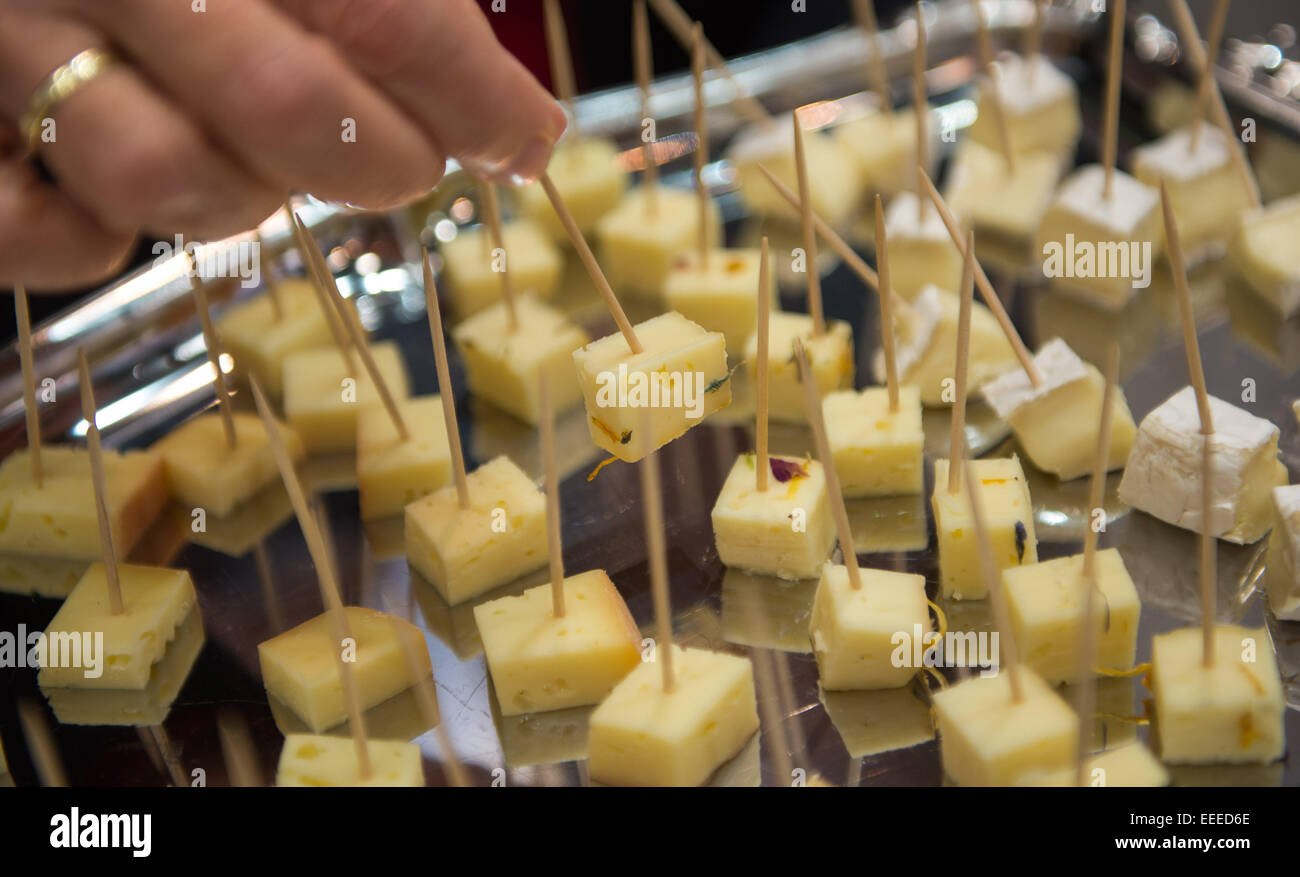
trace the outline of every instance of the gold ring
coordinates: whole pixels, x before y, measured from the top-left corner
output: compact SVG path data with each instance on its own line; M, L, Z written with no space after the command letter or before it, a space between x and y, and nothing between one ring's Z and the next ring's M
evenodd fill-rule
M19 127L27 143L29 150L34 151L39 144L43 122L56 107L117 62L116 56L109 50L90 48L80 52L44 78L34 91L28 102L26 111L19 117Z

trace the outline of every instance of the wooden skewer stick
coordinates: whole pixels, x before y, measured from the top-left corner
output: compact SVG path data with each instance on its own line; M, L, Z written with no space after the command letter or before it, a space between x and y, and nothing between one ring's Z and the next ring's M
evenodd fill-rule
M1042 374L1007 313L1005 308L979 262L975 259L975 282L984 302L993 314L1034 387L1040 387L1043 382ZM926 190L960 254L965 257L965 245L962 230L927 173L924 178Z
M701 270L707 270L709 259L709 221L710 194L704 179L704 169L708 160L709 144L706 107L704 92L704 61L702 27L697 21L692 30L691 66L695 104L694 109L694 124L697 140L693 155L694 180L698 209L697 245Z
M1106 477L1110 467L1110 447L1113 425L1113 402L1119 367L1119 349L1117 343L1112 341L1108 353L1105 376L1107 381L1104 393L1089 499L1089 516L1095 515L1103 506ZM1095 560L1099 533L1091 526L1085 529L1084 545L1083 574L1085 578L1092 578L1095 573Z
M1112 0L1110 11L1109 52L1107 72L1104 129L1102 145L1102 163L1104 171L1103 199L1109 201L1112 194L1117 150L1119 105L1122 71L1126 0Z
M757 314L756 413L756 489L761 493L768 489L770 467L768 441L769 397L768 375L769 367L769 330L771 307L771 292L768 236L761 237Z
M664 522L657 451L651 451L642 458L639 469L645 514L645 532L656 623L657 644L655 650L656 659L661 663L663 689L666 694L673 691L675 682L672 664L672 618L668 580ZM652 434L651 408L645 406L641 413L641 426L647 435Z
M963 263L955 367L955 400L952 408L949 464L947 490L951 494L956 494L961 486L961 475L964 470L966 440L965 433L965 412L968 395L968 375L970 324L973 295L974 260L973 256L974 234L972 229L968 234Z
M446 347L430 255L426 248L422 253L423 278L427 315L433 343L438 386L444 412L455 485L457 490L459 509L468 509L470 505L466 467L460 436Z
M236 708L228 706L220 709L217 719L217 724L222 752L231 786L238 787L259 787L263 784L246 722L243 716Z
M190 268L190 285L201 327L209 363L214 371L213 385L228 447L234 449L238 443L237 435L233 416L233 405L226 375L222 368L220 360L220 343L212 321L206 292L195 261L188 253L186 258Z
M650 108L653 57L651 51L648 18L645 0L636 0L633 11L633 50L635 71L640 95L642 124L652 119ZM657 216L658 200L657 194L658 172L654 138L647 138L647 132L643 126L641 133L644 172L642 183L645 192L647 213L651 216Z
M565 617L564 579L565 575L561 531L561 511L559 499L559 480L555 446L554 417L546 368L542 367L539 379L540 446L545 486L547 537L553 601L552 611L555 618Z
M1201 131L1207 112L1220 48L1230 4L1230 0L1217 0L1208 33L1206 55L1199 78L1196 96L1195 108L1192 119L1189 146L1189 153L1196 153L1200 142Z
M327 281L318 265L318 261L325 264L319 250L302 220L286 203L284 208L288 215L303 262L312 287L348 373L355 373L355 363L352 357L346 330L341 323L336 309L332 306L327 288ZM332 275L326 266L323 272L332 280Z
M254 235L254 242L257 249L259 263L264 285L276 322L283 321L285 312L278 280L273 269L271 260L266 256L266 246L260 230L255 230Z
M924 223L928 213L927 203L924 197L923 179L928 165L928 91L926 79L927 60L926 55L926 44L927 38L922 6L919 1L915 4L916 26L916 42L912 56L913 68L913 96L916 132L915 194L917 199L918 219L919 223Z
M816 236L812 216L812 206L802 128L797 108L792 114L794 153L799 191L800 217L805 256L804 260L807 279L808 309L813 321L814 337L821 337L826 331L817 254Z
M36 380L31 329L29 304L25 287L19 283L15 288L15 302L26 421L26 437L33 482L38 489L43 487L42 441L39 411L35 388Z
M1035 82L1038 56L1041 54L1042 37L1045 20L1045 6L1046 0L1034 0L1034 13L1032 23L1026 34L1024 53L1025 58L1028 63L1028 78L1031 85Z
M870 51L866 68L866 77L877 96L881 112L892 116L893 110L887 72L880 44L878 21L874 9L874 0L853 0L853 9L856 22L865 35L870 45Z
M977 58L979 66L986 73L994 60L994 54L991 40L983 13L981 0L970 0L970 5L975 19L977 40Z
M805 405L818 456L822 464L842 555L848 571L850 585L856 591L862 586L860 571L852 538L852 534L833 458L829 448L821 400L802 340L796 336L794 343L794 353L805 397Z
M565 106L566 111L575 122L574 101L576 94L576 83L573 67L573 63L563 17L557 0L543 0L545 34L552 80L556 98Z
M509 269L509 256L505 246L499 201L495 185L487 180L479 180L488 228L488 235L494 249L500 250L503 255L502 269L499 273L502 296L506 311L508 332L514 333L518 328L518 319L515 296Z
M1001 576L994 560L992 548L989 541L983 508L982 489L969 460L962 462L965 469L964 479L971 510L974 533L978 546L982 572L986 582L1000 641L1007 659L1013 703L1023 702L1024 696L1016 646L1009 615L1001 585Z
M43 787L68 787L67 779L63 764L51 734L50 727L43 708L27 697L21 697L18 701L18 714L28 749L39 780Z
M107 509L107 491L105 481L100 433L97 424L97 409L91 379L91 374L84 348L77 349L81 401L84 419L87 423L87 443L89 454L93 489L101 543L110 611L111 615L121 615L124 610L119 578L118 561L115 548L111 522Z
M372 772L367 743L366 727L355 680L348 662L344 661L338 644L350 635L332 558L318 520L312 512L279 427L256 377L249 376L250 387L256 407L265 429L268 442L301 529L316 571L323 602L329 617L335 644L330 650L337 664L350 723L361 779L368 779Z
M420 649L427 651L427 643L417 641L423 637L422 632L414 631L400 624L394 614L390 619L394 635L401 648L409 677L412 681L418 707L425 722L430 728L435 728L445 760L445 766L449 781L454 787L465 787L469 785L467 774L454 749L445 722L441 721L438 708L435 682L432 671L425 675L420 657Z
M987 93L989 108L998 132L999 142L1009 176L1015 173L1015 160L1010 137L1010 132L1002 94L1000 74L996 66L991 41L984 18L981 0L970 0L977 26L980 65L989 81L989 88Z
M899 405L898 373L894 327L892 295L878 293L881 325L881 337L885 363L886 381L890 411L897 412ZM887 237L881 197L878 192L875 197L874 212L876 256L880 288L890 289L887 247Z
M633 353L640 354L644 349L638 339L632 326L576 222L547 173L543 171L540 181L556 213L567 232L580 258L601 295L605 303Z

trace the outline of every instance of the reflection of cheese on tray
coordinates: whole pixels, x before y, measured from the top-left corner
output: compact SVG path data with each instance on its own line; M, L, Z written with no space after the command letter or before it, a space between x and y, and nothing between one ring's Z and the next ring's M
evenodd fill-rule
M1273 527L1269 540L1266 568L1266 586L1270 608L1278 619L1300 621L1300 485L1276 486L1272 491Z
M1170 774L1161 762L1143 744L1136 742L1087 757L1084 764L1084 784L1091 787L1161 787L1170 785ZM1022 778L1017 784L1035 786L1072 786L1076 784L1077 774L1074 766L1058 770L1032 774Z
M441 721L436 696L432 700L433 714L427 715L416 686L411 686L378 704L363 710L363 720L368 737L381 740L412 740L430 730ZM268 694L267 699L276 728L284 735L314 733L311 727L295 713L293 709L274 695ZM327 736L349 738L353 735L350 718L319 733ZM432 684L427 678L422 684Z
M420 787L425 784L419 746L409 742L369 740L366 745L372 773L365 781L361 779L354 741L346 738L307 734L294 734L286 737L277 767L276 786L341 787Z
M728 567L724 573L721 588L721 624L726 642L801 654L811 653L807 627L818 579L787 580Z
M935 732L929 703L915 691L913 685L891 689L844 691L819 690L819 696L828 716L842 740L850 758L859 758L913 746L933 740Z

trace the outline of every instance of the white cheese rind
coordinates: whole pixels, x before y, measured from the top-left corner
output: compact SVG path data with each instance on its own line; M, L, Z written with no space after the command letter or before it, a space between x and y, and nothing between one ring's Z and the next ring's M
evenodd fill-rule
M1272 494L1274 526L1269 542L1266 564L1266 587L1270 608L1276 617L1283 620L1300 621L1300 539L1300 485L1274 487Z
M1193 180L1211 173L1225 166L1230 161L1229 146L1221 130L1203 122L1196 150L1191 149L1192 128L1188 127L1179 128L1159 139L1138 147L1134 151L1133 165L1135 169L1143 167L1149 168L1160 176L1182 181Z
M1158 206L1159 192L1117 169L1114 174L1112 193L1109 199L1103 198L1105 171L1100 165L1088 165L1080 168L1062 183L1055 203L1075 215L1111 232L1121 239L1131 237L1142 223Z
M1008 420L1023 407L1072 382L1086 379L1087 375L1085 364L1061 338L1055 338L1043 345L1033 358L1042 375L1043 380L1040 386L1034 386L1024 368L1017 367L987 383L981 388L985 398L1001 419Z

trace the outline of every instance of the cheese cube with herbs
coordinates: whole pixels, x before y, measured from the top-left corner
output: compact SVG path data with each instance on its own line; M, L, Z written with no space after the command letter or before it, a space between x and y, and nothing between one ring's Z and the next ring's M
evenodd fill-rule
M1094 464L1106 381L1095 367L1079 358L1064 341L1058 338L1046 342L1033 358L1043 377L1042 385L1035 387L1026 372L1019 365L981 387L983 395L999 417L1012 428L1021 447L1036 467L1065 481L1089 474ZM1117 388L1112 404L1113 418L1110 439L1108 469L1124 466L1133 445L1136 429L1122 389Z
M1201 476L1204 453L1199 414L1193 387L1184 387L1143 418L1119 487L1120 500L1165 522L1196 532L1202 532ZM1239 544L1254 543L1272 527L1271 489L1287 483L1287 469L1278 458L1279 429L1270 422L1211 395L1209 402L1215 433L1210 437L1213 474L1210 533L1218 538Z
M288 356L301 351L332 346L334 341L319 298L310 281L300 278L286 278L279 281L277 292L284 314L278 318L269 292L235 305L217 319L215 325L222 347L234 360L234 372L244 378L254 374L269 397L278 401L283 393L283 363Z
M1084 611L1083 554L1078 554L1002 570L1002 585L1019 658L1051 684L1079 681L1076 660L1080 649L1079 632ZM1138 622L1141 606L1138 593L1117 549L1109 548L1096 553L1096 586L1092 589L1098 648L1097 668L1125 672L1136 664Z
M1019 668L1023 699L1017 703L1013 697L1009 671L1004 667L994 676L974 676L933 694L933 703L941 744L941 756L945 773L961 786L1012 786L1034 775L1062 771L1074 763L1078 728L1077 716L1055 690L1027 665Z
M1014 457L970 460L970 471L979 481L979 492L986 530L996 567L1001 570L1037 562L1037 543L1032 505L1026 480L1019 459ZM931 498L940 564L940 593L946 598L958 600L986 598L989 585L984 576L964 477L956 493L948 492L949 460L937 459L934 463L934 491Z
M358 416L357 455L357 481L361 519L368 520L401 514L406 505L451 483L451 462L444 411L440 395L429 395L399 401L398 406L409 437L403 441L386 408L381 405L363 409Z
M617 206L602 217L595 227L601 263L608 280L614 287L651 297L660 296L673 265L681 253L698 245L699 211L697 195L690 190L660 185L655 189L653 211L644 186L628 192ZM707 209L706 236L711 245L722 240L720 213L715 203L710 202Z
M995 240L1026 246L1033 240L1042 218L1053 198L1062 170L1059 156L1044 152L1033 152L1016 156L1013 170L1008 168L1002 152L973 140L967 140L959 147L948 182L945 199L953 212L967 228L974 228L978 237L990 236Z
M517 326L511 331L504 303L493 305L459 324L452 333L466 366L470 391L528 424L537 425L540 416L539 383L541 373L546 373L553 412L561 412L576 404L582 394L573 374L571 360L573 352L590 342L588 334L558 310L538 300L530 293L516 298Z
M904 634L909 642L920 639L923 650L927 644L923 639L931 630L924 576L862 567L860 588L853 589L847 567L827 562L824 566L814 601L809 631L822 687L832 690L897 688L908 684L921 668L912 666L912 648L905 651L908 660L901 662L895 660L899 650L897 635Z
M1045 152L1068 159L1074 152L1082 129L1077 88L1073 80L1041 54L1031 57L1004 54L997 60L999 93L1006 118L1012 149L1018 153ZM991 106L992 81L984 79L979 88L979 113L970 130L971 139L991 149L1001 149L1001 140Z
M372 773L362 780L354 741L350 738L312 734L291 734L285 737L277 768L276 785L282 787L421 787L425 785L419 745L407 742L369 739L366 744Z
M1278 486L1272 490L1273 527L1269 540L1265 571L1266 590L1271 610L1278 619L1300 621L1300 485Z
M629 177L618 161L620 150L613 141L602 138L565 139L555 149L547 169L549 176L584 235L590 232L600 218L616 206L627 188ZM517 191L516 196L521 212L539 226L556 242L568 244L569 238L540 183L534 183Z
M853 386L854 360L852 331L847 323L836 320L827 321L825 334L815 337L813 318L807 314L777 311L771 314L769 325L769 355L768 370L769 418L774 421L807 423L805 396L794 354L793 342L797 338L802 340L820 398L837 389L845 389ZM753 385L757 386L757 335L746 344L744 357L746 369Z
M14 451L0 463L0 503L5 523L0 529L0 553L93 560L103 557L88 451L83 448L46 446L42 450L43 484L38 488L33 480L28 450ZM118 556L127 557L166 503L166 486L162 458L155 452L103 450L107 508Z
M862 178L864 188L867 192L891 195L914 184L914 171L916 152L916 122L914 110L910 106L897 108L891 112L875 110L837 126L832 135L855 160ZM797 179L790 184L791 189L797 191Z
M957 294L928 285L921 291L908 309L900 309L896 316L896 353L900 384L917 386L921 402L925 407L950 407L954 399L956 345L960 300ZM1005 334L990 311L980 302L971 302L968 371L968 386L974 388L1018 365L1018 360ZM873 372L878 382L883 384L886 378L883 351L877 351L873 361Z
M679 313L670 311L634 326L634 331L644 351L635 355L620 331L572 351L585 404L591 437L598 447L627 462L633 462L680 436L710 414L731 404L731 387L724 335L707 331ZM651 408L651 436L643 436L643 408Z
M752 665L748 658L724 653L659 644L672 650L673 690L664 692L661 666L653 661L640 662L593 712L590 722L588 768L592 781L613 785L650 786L699 786L725 762L737 755L759 727Z
M792 122L788 115L769 125L752 125L737 136L728 151L728 157L735 167L742 197L752 213L790 219L799 215L767 180L759 169L760 163L792 191L798 193ZM841 139L829 137L823 131L805 130L803 135L808 182L813 211L833 226L844 221L860 203L863 192L863 180L858 161Z
M535 482L506 456L500 456L472 471L468 477L470 508L461 510L454 483L408 505L405 510L406 553L410 565L435 587L446 602L453 606L543 566L547 561L547 541L545 529L545 499Z
M186 507L203 509L208 515L224 518L268 485L279 481L279 474L262 421L256 414L238 412L233 414L237 445L229 446L221 413L214 411L189 420L157 442L152 448L162 457L170 496ZM291 460L297 461L304 456L303 443L296 431L283 425L277 425Z
M623 599L604 570L593 570L564 578L565 615L554 616L552 584L548 583L528 590L518 596L507 596L474 606L474 617L480 633L502 716L564 709L600 703L640 661L640 634Z
M258 655L265 690L290 708L313 732L322 732L346 720L348 715L340 677L338 657L345 646L336 640L328 610L258 645ZM411 676L399 635L421 643L423 634L403 619L373 609L350 606L344 608L349 636L355 641L355 648L347 657L362 711L385 701L420 680ZM423 676L432 672L427 650L418 647L415 651Z
M1273 202L1262 208L1245 213L1241 218L1228 247L1228 257L1233 268L1249 287L1276 308L1283 317L1289 317L1300 310L1300 256L1293 244L1300 237L1300 195Z
M719 558L727 566L794 579L817 577L835 542L824 469L818 461L774 456L769 457L770 474L767 490L760 493L756 487L756 456L742 453L733 465L712 510L712 522Z
M1155 724L1162 762L1178 764L1233 763L1269 763L1283 756L1286 746L1284 719L1286 705L1277 664L1267 630L1218 625L1214 630L1215 662L1204 667L1201 627L1187 627L1156 636L1153 640L1151 682L1156 712Z
M922 412L919 392L915 386L899 387L898 411L890 411L888 390L880 386L859 391L846 390L831 392L824 397L822 402L828 442L843 495L847 497L885 496L923 492L924 481Z
M757 328L758 281L760 268L760 251L756 249L719 249L710 250L707 265L701 266L698 250L683 251L676 259L665 283L664 292L668 307L710 331L720 332L725 336L728 355L735 358L742 355L746 344ZM772 291L771 302L777 303L775 271L769 271L769 286Z
M352 451L356 447L359 412L368 407L383 406L379 394L359 357L352 352L354 370L349 371L337 348L323 348L292 354L284 362L284 411L286 421L299 435L308 454ZM397 342L385 341L370 346L380 373L396 399L409 397L409 381Z
M946 290L957 290L960 286L963 260L938 211L928 198L921 202L913 192L902 192L887 205L884 215L886 225L891 284L896 292L911 301L927 286L933 285Z
M494 248L487 228L483 226L461 230L455 238L441 245L450 295L457 316L464 319L502 300L501 271L508 268L513 289L518 293L531 292L543 299L553 298L562 272L562 255L553 242L536 224L525 219L503 223L501 253Z

